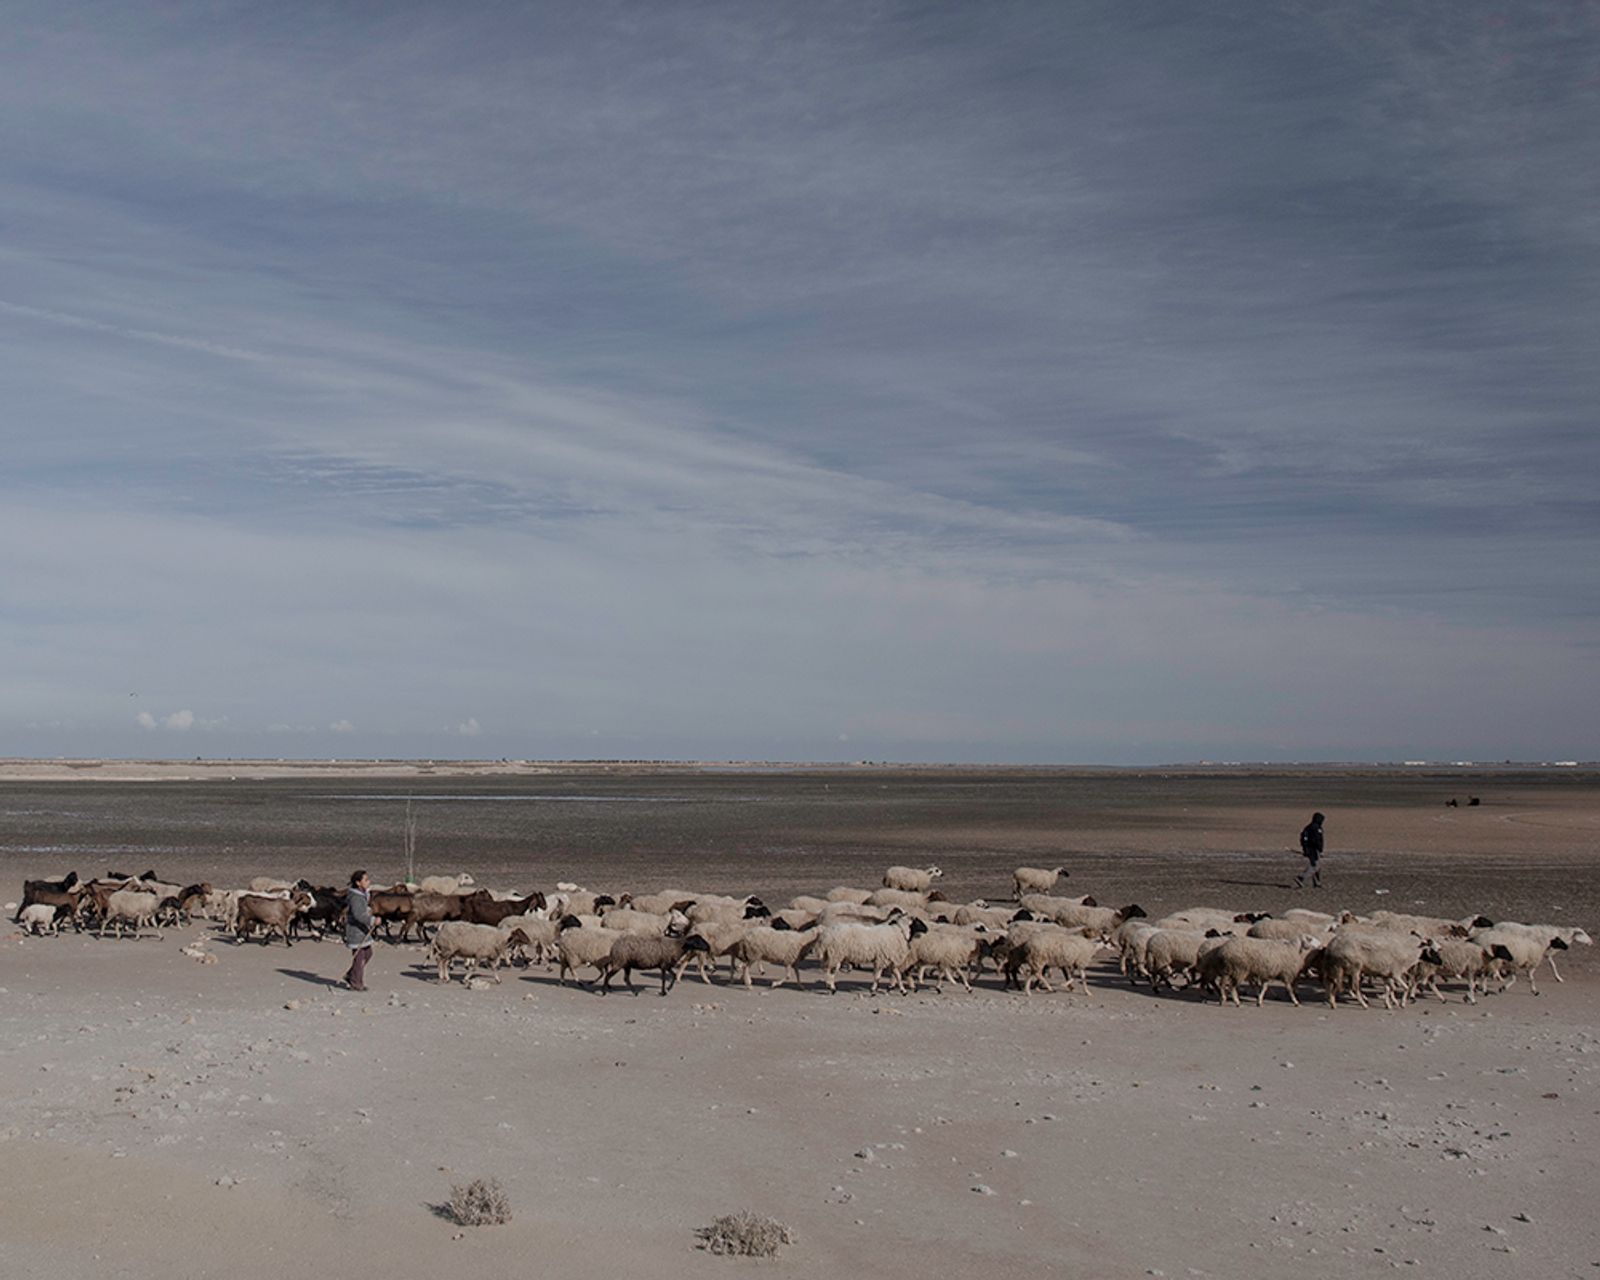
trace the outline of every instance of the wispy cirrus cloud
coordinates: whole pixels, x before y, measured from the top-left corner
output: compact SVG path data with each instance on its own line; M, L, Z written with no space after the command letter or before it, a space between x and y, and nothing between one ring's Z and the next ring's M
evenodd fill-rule
M1204 741L1362 755L1431 735L1457 754L1509 754L1588 733L1593 680L1595 505L1594 225L1595 34L1558 5L1397 10L1362 4L1160 14L1027 3L986 11L812 6L784 20L730 3L451 13L400 5L377 15L308 6L207 16L180 4L129 22L92 3L17 9L18 55L0 64L0 151L8 165L0 315L8 388L0 528L29 552L9 577L0 653L22 677L0 709L29 734L133 744L176 712L128 726L123 685L230 711L211 731L241 753L261 733L335 734L348 749L427 754L471 724L493 750L562 753L565 736L659 754L818 754L848 735L852 753L1083 759L1201 754ZM1517 672L1512 692L1457 702L1452 691L1495 670ZM1314 733L1280 711L1285 698L1321 700Z

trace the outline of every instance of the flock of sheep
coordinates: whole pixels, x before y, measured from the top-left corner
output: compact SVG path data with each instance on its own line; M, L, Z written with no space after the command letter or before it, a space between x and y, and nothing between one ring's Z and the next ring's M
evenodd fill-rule
M1584 929L1494 921L1480 915L1454 920L1381 911L1365 916L1292 909L1278 916L1197 906L1153 920L1138 905L1104 908L1092 899L1053 893L1065 869L1017 868L1010 903L951 903L935 888L940 869L894 866L875 889L840 886L774 910L758 899L668 889L646 894L602 894L564 883L551 892L505 893L475 887L469 875L438 877L371 893L371 907L384 937L406 942L414 929L444 982L461 961L469 981L481 970L499 982L498 968L514 961L557 964L561 983L591 968L603 994L618 973L636 994L633 972L658 973L663 996L691 965L707 983L726 959L729 979L751 986L753 976L776 970L770 985L803 984L801 965L810 961L831 993L843 972L871 973L871 991L956 983L967 990L990 969L1007 989L1054 991L1050 973L1060 973L1067 991L1087 984L1090 965L1114 961L1128 981L1239 1004L1241 988L1254 988L1258 1006L1274 982L1298 1005L1297 985L1316 981L1333 1007L1344 994L1366 1007L1369 986L1392 1008L1425 990L1444 1000L1441 983L1463 983L1465 999L1511 986L1525 972L1536 995L1535 972L1546 962L1559 982L1555 953L1593 942ZM152 871L139 876L27 881L14 922L33 932L55 932L64 924L118 934L208 917L237 939L281 937L287 946L306 929L321 935L342 930L347 895L341 888L259 878L242 890L165 884Z

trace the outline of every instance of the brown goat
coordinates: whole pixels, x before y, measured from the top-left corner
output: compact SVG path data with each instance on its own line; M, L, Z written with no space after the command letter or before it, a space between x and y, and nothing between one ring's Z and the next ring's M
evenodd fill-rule
M287 898L270 898L247 894L239 898L235 937L242 941L257 925L262 929L261 943L265 946L274 932L282 936L287 946L293 946L288 925L295 914L311 905L311 895L297 889Z

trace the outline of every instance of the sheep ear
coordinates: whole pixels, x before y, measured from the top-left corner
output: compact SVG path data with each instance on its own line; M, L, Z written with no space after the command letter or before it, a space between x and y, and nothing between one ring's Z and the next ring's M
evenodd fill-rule
M1515 959L1507 946L1503 944L1496 944L1492 949L1491 953L1492 958L1506 962L1514 963Z
M1472 923L1472 928L1485 929L1494 927L1494 921L1483 915L1478 915Z
M1553 949L1566 950L1570 949L1569 944L1563 939L1558 936L1552 939L1550 944Z
M1088 907L1098 907L1098 901L1092 896L1085 896L1082 905Z

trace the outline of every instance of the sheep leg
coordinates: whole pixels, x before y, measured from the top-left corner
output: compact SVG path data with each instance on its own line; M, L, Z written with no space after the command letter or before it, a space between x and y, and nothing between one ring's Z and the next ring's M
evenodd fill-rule
M1555 953L1552 949L1547 955L1548 962L1552 973L1558 982L1565 983L1556 966Z
M1536 984L1536 970L1538 966L1534 964L1528 971L1530 989L1535 996L1542 994L1538 990Z

